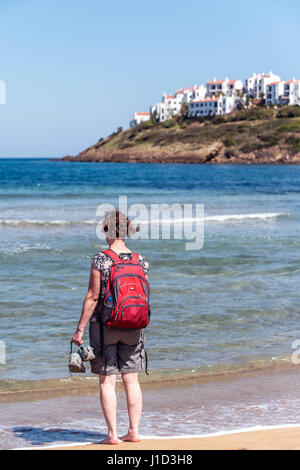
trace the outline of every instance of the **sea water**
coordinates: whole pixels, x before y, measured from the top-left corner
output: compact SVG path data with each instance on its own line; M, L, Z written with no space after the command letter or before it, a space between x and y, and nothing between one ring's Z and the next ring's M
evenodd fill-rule
M96 236L97 208L102 203L118 204L118 195L128 196L128 204L204 204L204 244L202 250L185 250L186 240L128 240L128 246L145 256L151 264L150 272L152 319L146 334L150 370L181 372L195 368L220 369L259 361L290 360L296 340L300 339L299 319L300 241L300 166L200 165L80 163L27 159L1 160L0 164L0 271L1 327L0 340L6 345L6 364L0 364L0 390L10 380L34 381L66 377L69 341L76 328L87 289L91 257L107 246Z

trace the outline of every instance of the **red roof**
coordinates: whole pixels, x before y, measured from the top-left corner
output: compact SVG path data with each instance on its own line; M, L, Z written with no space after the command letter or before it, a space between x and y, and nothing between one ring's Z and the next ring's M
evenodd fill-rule
M262 74L262 77L266 78L270 78L270 75L268 74Z
M225 80L215 80L217 81L211 80L213 81L208 81L207 84L221 84L225 82ZM229 83L232 84L236 83L239 80L229 80Z
M215 102L219 100L219 98L206 98L203 100L192 100L192 103L200 103L211 102Z
M289 81L284 82L287 84L295 83L299 83L300 81L300 80L291 80Z
M268 86L272 86L280 83L280 81L276 81L278 82L273 82L267 85Z
M141 116L150 116L150 113L148 112L137 112L134 114Z
M208 81L207 84L221 84L225 82L225 80L217 80L219 81L215 80L217 81L211 80L213 81Z
M167 98L174 98L174 96L172 95L167 95Z

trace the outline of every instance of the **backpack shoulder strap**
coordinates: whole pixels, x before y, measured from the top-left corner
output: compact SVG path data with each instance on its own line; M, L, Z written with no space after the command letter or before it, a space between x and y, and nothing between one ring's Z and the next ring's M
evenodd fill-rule
M102 251L102 253L106 254L110 259L114 262L120 261L120 259L119 255L112 250L108 248L108 249ZM138 262L138 253L134 252L132 252L132 255L131 260L134 262Z
M108 248L108 249L102 251L102 253L106 254L114 263L120 260L120 259L117 253L116 253L112 250Z

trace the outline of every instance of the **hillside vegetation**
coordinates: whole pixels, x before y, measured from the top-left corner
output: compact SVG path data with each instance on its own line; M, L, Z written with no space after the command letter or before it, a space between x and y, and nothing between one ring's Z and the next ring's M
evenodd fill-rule
M88 161L146 162L189 163L300 163L300 107L289 107L278 110L257 107L250 110L242 110L230 115L207 118L189 119L181 117L161 123L147 121L131 129L114 133L98 142L75 157L66 156L63 160Z

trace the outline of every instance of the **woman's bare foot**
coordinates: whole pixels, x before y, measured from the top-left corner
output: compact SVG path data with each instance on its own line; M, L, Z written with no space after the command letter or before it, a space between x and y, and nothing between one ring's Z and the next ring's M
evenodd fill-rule
M112 436L108 436L100 442L100 444L115 445L117 445L121 443L121 441L116 437Z
M138 432L133 431L129 430L128 433L120 438L122 441L129 442L139 442L141 440L139 435Z

